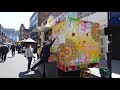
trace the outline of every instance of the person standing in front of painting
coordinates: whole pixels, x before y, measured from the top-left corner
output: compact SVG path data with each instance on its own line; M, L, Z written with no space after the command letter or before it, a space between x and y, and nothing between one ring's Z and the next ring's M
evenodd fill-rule
M56 38L54 38L54 40L51 43L49 41L43 43L44 46L43 47L40 54L40 58L41 60L35 65L30 69L33 70L42 63L48 62L48 59L50 57L50 49L52 45L53 44L57 37ZM45 69L44 69L44 74L45 74ZM43 76L44 77L44 75ZM44 67L45 68L45 67Z

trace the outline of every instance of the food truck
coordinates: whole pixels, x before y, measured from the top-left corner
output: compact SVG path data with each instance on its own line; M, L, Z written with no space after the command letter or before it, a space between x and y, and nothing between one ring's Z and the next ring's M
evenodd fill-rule
M49 32L48 36L51 36L49 35L51 32L52 40L57 36L58 37L53 44L51 48L51 54L49 58L49 62L51 62L56 61L57 65L58 68L65 72L72 71L80 69L80 65L83 63L85 63L89 65L91 67L93 67L99 63L100 57L100 25L99 23L95 23L87 21L83 21L79 19L68 17L66 19L61 21L57 23L51 27L51 30L48 30Z

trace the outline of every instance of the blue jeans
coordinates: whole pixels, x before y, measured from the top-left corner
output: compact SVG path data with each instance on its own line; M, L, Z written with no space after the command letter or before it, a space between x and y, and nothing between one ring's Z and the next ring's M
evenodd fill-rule
M28 57L28 68L29 70L31 65L32 59L32 57Z

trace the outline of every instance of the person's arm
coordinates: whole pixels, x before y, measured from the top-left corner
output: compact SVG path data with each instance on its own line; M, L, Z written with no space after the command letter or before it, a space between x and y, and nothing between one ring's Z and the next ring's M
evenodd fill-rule
M43 47L40 54L40 59L42 57L43 51Z
M11 51L12 47L12 45L10 48Z
M54 39L50 44L50 48L54 42L55 41L57 37L55 38Z
M36 58L35 57L33 52L35 51L34 50L32 47L32 57Z
M26 49L26 58L28 58L28 49Z
M7 54L9 51L8 46L7 48Z

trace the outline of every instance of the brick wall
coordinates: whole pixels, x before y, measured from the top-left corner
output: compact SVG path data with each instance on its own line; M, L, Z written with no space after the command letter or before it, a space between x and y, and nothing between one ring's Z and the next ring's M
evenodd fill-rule
M39 12L38 16L39 14L38 19L38 26L41 26L41 24L44 20L48 18L50 14L54 13L52 12Z

